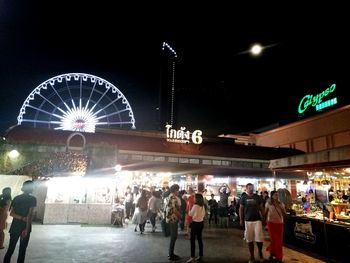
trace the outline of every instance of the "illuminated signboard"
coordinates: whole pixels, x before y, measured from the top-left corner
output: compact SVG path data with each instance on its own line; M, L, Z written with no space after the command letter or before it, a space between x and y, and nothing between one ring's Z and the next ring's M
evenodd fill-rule
M335 97L325 101L323 101L323 99L332 93L333 93L336 88L336 84L332 84L332 85L320 93L315 95L311 95L309 94L304 96L301 100L298 107L298 113L301 114L305 112L310 105L316 108L316 112L327 107L337 104L337 97Z
M196 130L191 133L190 131L186 131L186 127L181 127L180 130L172 129L172 125L166 125L166 137L168 142L183 143L189 143L191 142L195 144L201 144L203 140L202 137L202 131L200 130Z

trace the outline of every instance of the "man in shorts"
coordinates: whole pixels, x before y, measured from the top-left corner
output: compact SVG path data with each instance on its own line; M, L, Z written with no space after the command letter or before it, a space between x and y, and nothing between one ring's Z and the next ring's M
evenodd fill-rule
M240 200L240 207L239 211L240 219L240 225L245 227L245 239L248 244L250 255L250 260L247 262L251 263L255 262L254 251L254 241L256 242L258 249L260 261L263 262L264 260L262 250L264 238L262 222L263 220L264 210L263 203L261 197L254 193L254 187L250 182L246 186L246 190L247 194L242 196Z

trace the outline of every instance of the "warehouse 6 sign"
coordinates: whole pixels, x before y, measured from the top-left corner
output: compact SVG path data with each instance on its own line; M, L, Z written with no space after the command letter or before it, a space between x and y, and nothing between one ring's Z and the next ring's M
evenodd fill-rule
M183 143L190 143L190 139L193 144L201 144L203 140L202 135L202 131L200 130L196 130L191 133L191 132L187 130L187 132L185 127L181 127L180 130L172 129L172 125L166 125L166 137L168 142Z
M336 84L332 84L332 85L320 93L315 95L313 95L309 94L304 96L301 100L298 107L298 113L301 114L305 112L310 105L316 108L316 112L324 108L337 104L337 98L335 97L326 101L322 100L330 94L333 93L336 88Z

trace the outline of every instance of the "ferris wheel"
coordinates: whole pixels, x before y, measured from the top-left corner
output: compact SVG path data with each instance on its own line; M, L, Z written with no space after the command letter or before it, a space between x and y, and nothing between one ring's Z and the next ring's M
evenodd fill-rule
M127 99L119 89L107 81L99 77L90 74L82 73L67 73L50 78L35 88L29 95L24 102L17 117L18 125L27 124L36 127L45 127L60 130L67 130L85 132L95 132L95 127L118 128L130 128L135 129L135 118L131 107Z

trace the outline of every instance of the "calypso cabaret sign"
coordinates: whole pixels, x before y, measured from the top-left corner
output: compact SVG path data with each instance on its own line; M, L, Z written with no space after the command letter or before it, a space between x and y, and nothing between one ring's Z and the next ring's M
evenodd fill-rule
M319 110L323 108L328 107L337 103L337 99L335 98L330 100L323 103L322 103L322 99L334 91L336 87L336 84L332 84L332 85L320 93L315 95L311 95L309 94L304 96L301 100L298 107L298 111L301 115L310 105L317 108L315 110ZM324 105L319 105L322 104L323 104Z
M203 140L202 135L202 131L200 130L196 130L191 133L184 127L181 127L180 130L172 129L172 125L166 125L166 135L167 141L171 142L180 143L190 143L190 139L193 144L201 144Z

